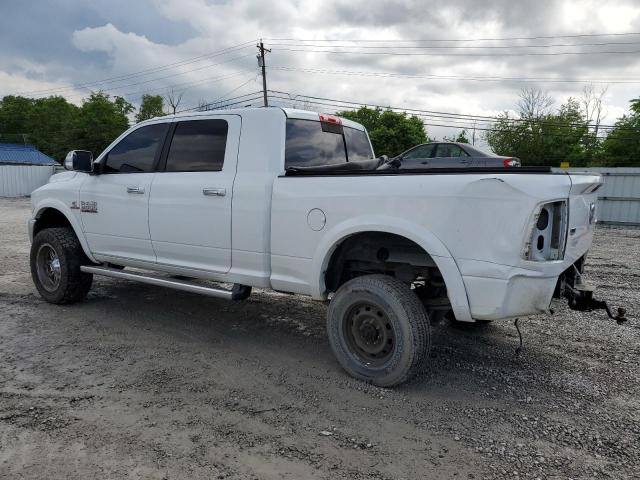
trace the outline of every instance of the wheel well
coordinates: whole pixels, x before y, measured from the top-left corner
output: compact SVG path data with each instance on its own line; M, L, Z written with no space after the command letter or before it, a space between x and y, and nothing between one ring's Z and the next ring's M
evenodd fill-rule
M72 228L72 225L63 213L53 208L46 208L38 214L33 232L34 236L40 231L47 228L60 227L68 227Z
M325 285L328 291L332 292L337 290L344 282L361 275L380 273L390 275L406 283L411 283L421 278L442 277L432 257L419 245L413 241L399 235L382 232L363 232L349 236L343 240L333 253L329 261L325 275Z
M325 286L328 292L335 292L342 284L355 277L372 274L382 274L389 275L411 286L425 307L430 317L436 320L451 312L451 306L447 294L446 284L440 271L433 259L421 246L411 240L399 235L382 232L362 232L348 237L341 242L332 254L325 272Z

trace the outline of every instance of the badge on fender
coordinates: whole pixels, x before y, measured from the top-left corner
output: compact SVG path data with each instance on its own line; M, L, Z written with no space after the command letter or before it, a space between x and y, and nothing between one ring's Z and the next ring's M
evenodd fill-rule
M98 213L97 201L81 201L80 211L82 212L93 213Z

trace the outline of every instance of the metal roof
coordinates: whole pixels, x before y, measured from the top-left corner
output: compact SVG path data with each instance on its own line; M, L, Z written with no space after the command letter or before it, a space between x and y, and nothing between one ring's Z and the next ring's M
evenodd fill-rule
M21 144L0 143L0 164L14 164L37 165L56 165L57 163L54 159L37 150L34 145Z

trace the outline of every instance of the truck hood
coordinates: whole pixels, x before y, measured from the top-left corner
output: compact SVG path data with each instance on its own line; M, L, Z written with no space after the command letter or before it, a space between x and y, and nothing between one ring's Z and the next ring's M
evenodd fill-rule
M52 175L49 180L48 183L55 183L60 182L69 181L75 178L78 174L78 172L72 171L65 171Z

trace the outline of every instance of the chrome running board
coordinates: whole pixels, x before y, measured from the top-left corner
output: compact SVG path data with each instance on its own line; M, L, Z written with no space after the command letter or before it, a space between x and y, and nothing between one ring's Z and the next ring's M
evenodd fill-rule
M231 300L239 300L244 299L238 290L242 290L242 287L247 288L251 288L238 285L234 286L234 290L229 290L204 286L184 281L175 280L145 275L141 273L127 272L120 270L106 267L96 266L81 266L81 271L88 273L129 280L157 286L166 287L188 292L201 294L213 297Z

